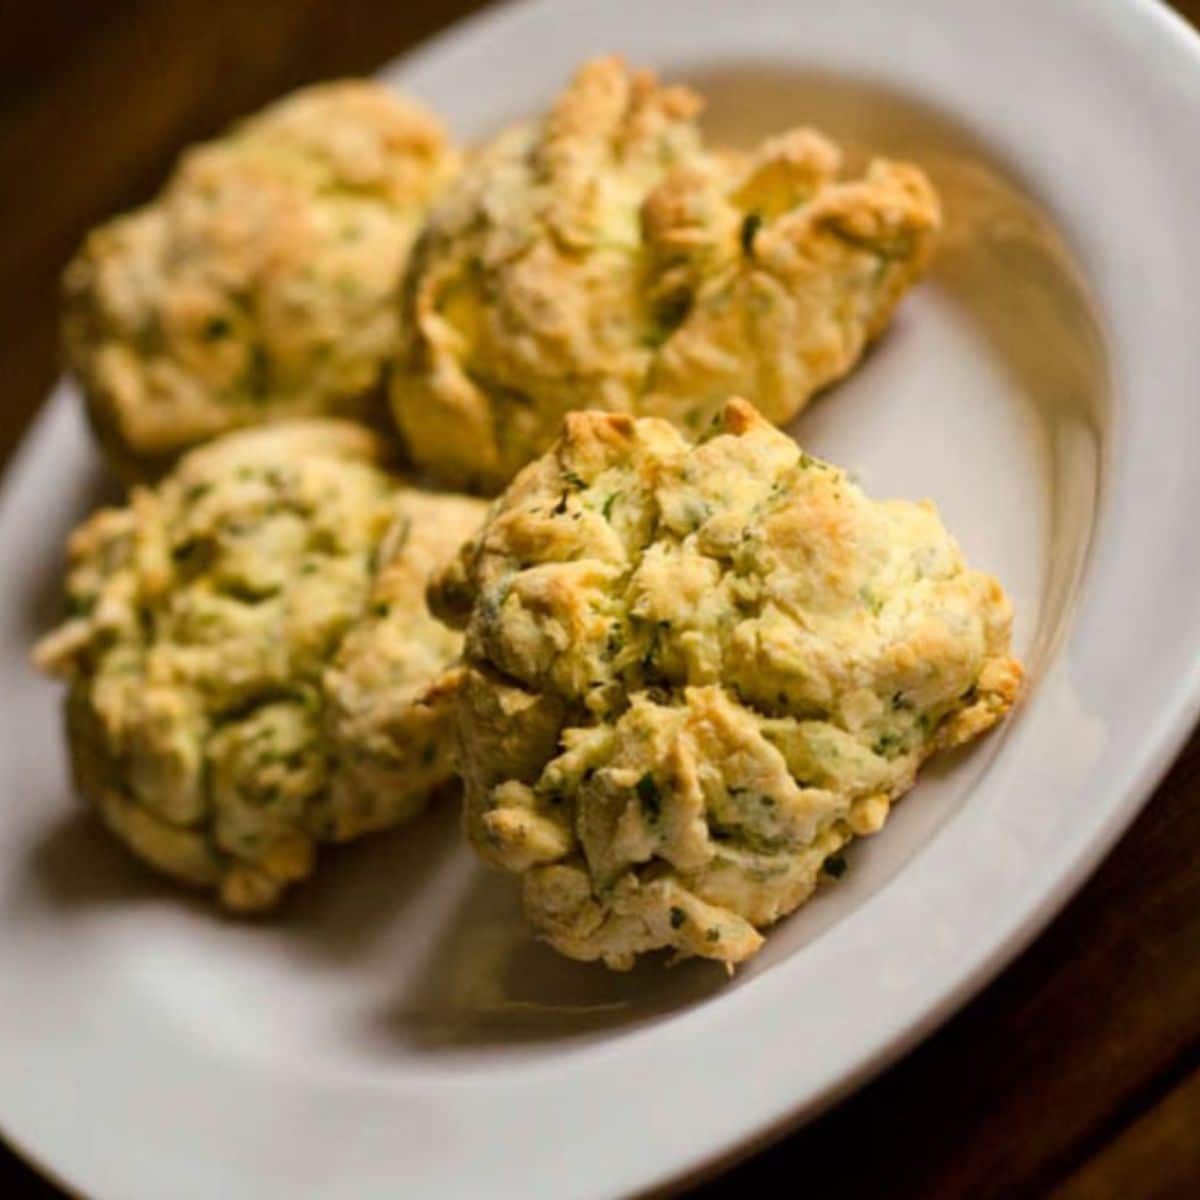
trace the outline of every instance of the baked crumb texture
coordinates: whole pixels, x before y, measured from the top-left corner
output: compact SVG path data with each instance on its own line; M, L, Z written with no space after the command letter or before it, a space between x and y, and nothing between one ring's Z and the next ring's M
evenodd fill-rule
M215 889L231 910L258 910L273 906L288 885L312 873L318 842L343 841L408 820L453 778L449 731L452 666L462 639L433 619L423 601L427 578L483 518L483 505L468 498L423 495L404 488L380 468L378 442L359 426L323 419L228 435L186 456L156 488L135 487L127 506L98 511L69 540L68 620L35 648L36 665L67 682L66 723L76 784L114 833L154 867L189 883Z
M182 450L232 429L287 417L329 416L372 419L383 413L384 372L397 347L397 295L408 252L427 205L457 166L457 157L437 119L417 104L368 81L346 81L307 88L267 108L219 139L187 151L159 196L149 205L99 227L86 240L64 275L64 338L67 356L84 390L92 423L121 473L134 478L160 473Z
M785 424L822 388L850 370L930 259L941 221L938 197L925 175L912 164L876 158L860 178L843 178L840 149L813 129L792 129L745 154L707 149L697 127L701 99L685 87L660 85L654 76L609 57L585 64L542 119L507 131L481 150L434 205L406 275L400 354L391 389L394 412L415 461L448 483L493 492L553 441L568 410L589 409L663 417L693 435L708 424L730 394L746 394L769 420Z
M929 754L976 738L1003 717L1017 696L1023 669L1010 654L1010 604L996 579L969 568L931 503L870 500L841 470L808 456L745 402L733 399L694 445L661 419L592 412L572 413L554 448L524 469L429 592L433 610L467 634L456 708L469 838L486 861L521 876L528 918L563 954L625 970L643 952L664 948L735 964L756 953L766 929L846 868L840 853L853 837L877 833Z

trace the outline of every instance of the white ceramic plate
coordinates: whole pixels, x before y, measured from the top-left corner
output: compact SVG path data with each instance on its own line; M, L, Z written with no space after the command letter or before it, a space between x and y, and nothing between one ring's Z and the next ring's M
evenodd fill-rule
M509 881L482 873L458 844L453 813L336 855L277 924L226 922L142 872L77 809L63 768L54 689L25 667L27 646L55 615L62 536L98 497L100 472L68 387L61 387L11 471L0 499L0 797L0 1123L13 1142L77 1190L111 1199L442 1196L605 1197L672 1182L816 1112L912 1045L992 976L1060 906L1135 814L1192 725L1200 695L1200 563L1194 530L1200 506L1200 341L1195 330L1200 274L1200 43L1166 10L1136 0L867 2L539 0L491 12L450 32L388 74L444 109L462 136L475 137L547 100L578 59L611 48L702 85L712 97L711 127L724 138L812 119L842 137L925 161L947 196L952 230L940 265L860 371L796 425L807 446L858 470L874 494L932 495L973 559L1001 575L1018 604L1017 638L1034 680L1029 699L998 736L927 773L881 837L855 847L846 879L772 933L766 950L731 983L705 963L619 975L557 959L527 938Z

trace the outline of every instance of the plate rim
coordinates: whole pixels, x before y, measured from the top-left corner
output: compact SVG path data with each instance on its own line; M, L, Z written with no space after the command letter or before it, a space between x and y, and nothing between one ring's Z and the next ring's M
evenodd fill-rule
M754 1153L831 1107L913 1048L1011 963L1074 895L1141 811L1171 766L1200 716L1200 656L1178 670L1176 694L1164 702L1156 724L1156 738L1142 747L1135 764L1113 791L1120 794L1099 824L1022 918L977 962L941 992L941 996L878 1050L857 1061L857 1065L794 1109L704 1155L694 1157L690 1165L644 1183L646 1191L675 1190L701 1181ZM433 60L452 42L508 20L513 13L548 8L547 0L508 0L463 18L376 72L384 76L407 73ZM1121 20L1143 21L1178 52L1189 57L1192 70L1200 77L1200 37L1183 18L1157 0L1102 0L1096 7ZM0 481L0 513L5 512L63 401L61 378L40 414L22 438ZM27 1162L68 1194L82 1194L66 1174L61 1174L42 1150L16 1135L0 1113L0 1136ZM1097 514L1096 537L1108 526L1103 510ZM1077 10L1082 6L1072 0L1062 7ZM1089 561L1082 590L1095 565Z

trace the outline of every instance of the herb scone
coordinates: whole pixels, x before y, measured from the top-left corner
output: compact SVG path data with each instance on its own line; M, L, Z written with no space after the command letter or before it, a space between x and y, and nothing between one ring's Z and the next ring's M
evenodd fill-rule
M229 435L187 455L156 488L135 488L128 505L95 513L70 539L67 591L71 617L35 649L36 664L68 682L67 729L76 783L115 834L154 867L193 884L215 888L231 909L252 910L273 906L287 885L311 874L317 843L344 840L409 819L451 776L448 673L462 639L429 616L423 594L429 575L478 524L485 510L477 500L409 492L381 468L376 438L356 425L328 420L290 423Z
M430 586L431 607L467 634L456 714L470 839L485 860L522 876L526 911L536 928L562 953L624 970L642 953L664 947L733 964L754 954L767 927L810 897L820 879L841 873L840 853L853 836L877 832L929 754L976 737L1003 717L1015 700L1023 670L1009 652L1011 607L997 580L969 568L929 502L872 501L837 468L807 456L744 401L732 400L695 446L663 420L590 412L572 413L554 449L525 469L495 505L483 527Z
M503 133L474 158L434 205L405 277L401 350L391 385L394 412L414 459L446 482L494 492L554 440L567 410L592 409L661 416L694 433L706 424L731 392L745 393L772 422L785 423L822 387L849 371L929 261L940 223L939 199L923 173L910 164L877 158L860 178L842 179L840 149L809 128L783 133L746 155L706 150L696 123L702 100L685 87L662 87L649 72L632 73L616 58L586 63L542 119Z
M397 346L397 290L408 252L427 205L457 165L457 156L433 114L375 83L347 81L306 88L233 128L226 136L188 151L155 202L95 229L64 273L64 338L68 359L83 386L94 427L122 473L134 477L157 473L186 448L237 427L279 418L329 415L359 418L383 411L383 373Z

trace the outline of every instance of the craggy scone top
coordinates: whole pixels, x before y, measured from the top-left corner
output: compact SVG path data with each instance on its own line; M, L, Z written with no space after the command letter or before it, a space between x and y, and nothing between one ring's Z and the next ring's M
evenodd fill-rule
M94 425L119 468L133 477L156 473L184 449L228 430L276 418L315 415L362 417L379 408L384 373L397 341L396 293L407 254L427 205L458 163L437 118L418 105L368 81L346 81L303 89L233 128L226 136L188 151L154 203L102 226L89 236L64 275L64 336L68 359L81 381Z
M1010 605L997 580L969 568L930 503L870 500L839 469L806 455L742 401L733 400L694 446L662 420L589 412L573 413L553 449L522 472L493 508L485 525L430 587L433 611L467 630L457 716L470 839L486 860L523 875L525 908L541 933L563 953L625 969L642 952L662 947L736 964L754 953L763 941L759 931L806 900L822 876L840 873L839 852L852 836L878 830L928 754L975 737L1002 717L1014 700L1023 672L1009 652Z
M311 873L317 842L342 840L398 823L419 811L434 791L451 779L447 673L462 640L430 617L422 596L429 575L477 525L485 510L477 500L411 493L380 468L376 438L350 423L315 420L232 434L190 453L156 488L135 488L128 506L97 512L70 539L67 590L71 617L34 651L38 666L68 681L68 735L77 784L115 833L143 859L184 881L217 888L224 903L235 910L269 908L288 884Z
M817 132L801 128L770 139L749 155L706 152L698 131L699 96L607 57L584 65L542 120L507 131L480 152L434 205L405 279L402 349L392 377L393 410L415 460L449 483L495 491L552 442L567 411L586 408L661 416L694 433L704 426L731 392L743 392L774 422L785 423L824 385L847 373L928 262L941 219L937 196L925 176L911 164L876 159L861 178L840 181L840 150Z

